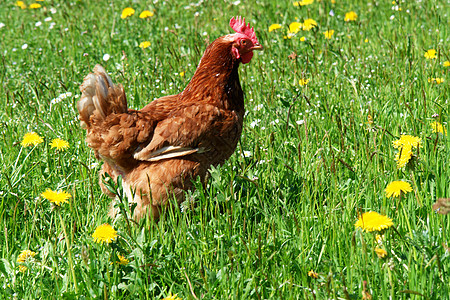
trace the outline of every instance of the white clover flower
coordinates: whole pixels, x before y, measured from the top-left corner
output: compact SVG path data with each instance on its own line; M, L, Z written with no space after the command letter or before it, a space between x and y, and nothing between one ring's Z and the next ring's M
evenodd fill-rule
M275 119L275 120L270 122L270 125L274 125L279 123L279 119Z
M255 119L257 120L252 121L250 125L253 129L255 127L262 121L259 119Z
M258 104L260 105L255 106L254 111L258 111L262 109L263 108L263 104Z
M109 60L110 59L110 55L108 54L104 54L103 59L105 62Z
M65 99L72 96L72 93L71 92L67 92L67 93L60 94L59 96L55 98L50 101L51 104L55 104L60 102Z

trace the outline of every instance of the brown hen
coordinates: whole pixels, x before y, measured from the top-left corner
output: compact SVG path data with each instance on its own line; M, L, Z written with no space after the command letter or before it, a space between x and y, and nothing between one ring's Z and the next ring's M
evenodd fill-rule
M193 188L192 180L199 176L203 181L210 167L221 164L232 155L236 147L242 131L244 112L243 92L239 81L238 68L241 63L249 63L255 50L263 49L256 38L253 28L245 24L245 19L231 18L230 25L236 33L218 38L208 46L191 81L181 93L156 99L141 110L129 110L123 86L114 84L102 66L96 65L93 73L88 74L80 88L82 95L77 104L82 126L87 131L86 142L95 152L96 157L104 161L100 175L100 184L103 192L114 198L102 181L104 173L108 173L115 181L121 175L123 190L130 204L135 202L134 218L138 220L147 213L158 220L162 207L167 204L170 197L175 197L179 205L184 199L184 191Z

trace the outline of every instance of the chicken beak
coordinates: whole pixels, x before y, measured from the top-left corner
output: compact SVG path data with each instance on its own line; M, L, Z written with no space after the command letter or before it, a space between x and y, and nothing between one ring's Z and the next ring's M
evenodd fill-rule
M263 50L263 46L261 44L257 43L256 44L255 43L251 49L252 50Z

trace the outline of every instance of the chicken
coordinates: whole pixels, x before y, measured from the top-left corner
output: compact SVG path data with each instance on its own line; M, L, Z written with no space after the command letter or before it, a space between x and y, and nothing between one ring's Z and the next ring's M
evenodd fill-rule
M238 70L240 63L250 63L254 50L263 50L253 30L242 17L230 19L230 26L236 33L220 37L208 46L191 81L181 93L160 98L153 101L140 110L128 109L125 92L121 84L115 85L102 66L96 65L93 72L86 76L80 88L82 94L77 106L82 127L86 129L86 142L94 151L97 158L105 161L99 174L102 191L111 197L115 197L105 186L103 180L106 172L115 182L121 175L123 191L130 205L135 202L134 217L137 221L148 213L151 218L158 219L162 209L173 196L179 205L184 199L185 191L193 187L193 181L198 177L204 180L210 167L222 164L233 154L241 135L245 110L243 94L239 79ZM113 207L110 213L114 215Z

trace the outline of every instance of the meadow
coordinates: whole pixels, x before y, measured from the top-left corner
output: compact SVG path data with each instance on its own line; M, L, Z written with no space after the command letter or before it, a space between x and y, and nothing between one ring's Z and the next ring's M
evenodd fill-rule
M447 0L391 1L387 0L219 1L116 1L73 0L13 1L0 1L0 299L445 299L449 298L450 244L449 200L450 194L450 140L448 135L450 51L450 7ZM130 107L139 109L155 98L180 92L190 80L206 46L217 37L231 33L230 18L241 14L253 26L264 51L255 54L251 62L239 68L247 109L242 137L235 154L222 166L211 169L211 176L205 188L199 181L180 209L167 210L157 224L147 219L135 225L129 217L131 212L123 205L120 217L113 220L107 216L110 200L100 190L97 173L101 165L85 142L85 132L80 128L76 104L80 95L79 86L97 62L104 66L115 82L123 83ZM102 223L111 225L114 230L110 241L101 243L94 233Z

